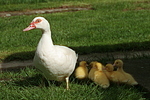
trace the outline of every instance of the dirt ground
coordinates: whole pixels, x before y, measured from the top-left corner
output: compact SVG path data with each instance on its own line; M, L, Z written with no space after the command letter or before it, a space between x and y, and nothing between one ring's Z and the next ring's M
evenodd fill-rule
M70 12L84 10L91 10L92 9L90 5L86 5L82 7L72 6L62 6L57 8L53 8L41 9L32 10L24 11L14 11L4 12L0 12L0 17L7 17L16 16L25 15L40 14L54 13L61 12Z

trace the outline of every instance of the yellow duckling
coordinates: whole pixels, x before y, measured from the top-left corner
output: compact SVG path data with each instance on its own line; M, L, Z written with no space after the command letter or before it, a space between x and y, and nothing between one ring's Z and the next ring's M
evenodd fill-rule
M114 70L114 66L111 64L106 64L105 66L105 70L104 71L108 79L111 81L113 80L111 76L112 75L113 75Z
M78 64L80 65L76 68L75 73L75 77L78 79L83 79L88 78L88 73L87 62L86 61L82 61Z
M97 62L96 65L95 65L97 70L94 72L94 82L99 85L103 88L108 88L110 86L109 81L103 70L103 65L102 64Z
M114 71L114 66L111 64L107 64L105 67L105 71L106 69L105 73L109 80L116 83L125 83L129 80L127 80L124 74L119 71Z
M92 62L91 62L89 66L91 67L91 70L89 71L88 78L93 81L94 79L94 72L98 69L96 69L95 65L97 62L98 61L94 61Z
M128 80L126 84L131 85L137 85L138 84L137 81L136 82L132 75L130 75L130 74L125 72L123 69L123 61L119 59L117 60L115 60L114 65L114 66L118 67L117 70L118 71L124 74L127 79Z

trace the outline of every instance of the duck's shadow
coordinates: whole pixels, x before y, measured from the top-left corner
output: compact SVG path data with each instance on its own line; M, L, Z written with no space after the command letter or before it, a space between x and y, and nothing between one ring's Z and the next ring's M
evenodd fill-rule
M52 80L46 80L41 74L37 74L31 77L25 77L17 81L14 81L14 82L16 86L20 86L25 87L23 86L30 87L37 86L42 87L57 86L58 86L58 87L63 85L64 88L66 84L66 82L65 81L61 82ZM85 84L89 85L94 82L90 81L92 80L87 79L83 80L80 80L76 79L72 74L70 77L69 83L72 84L73 83L74 84L85 85Z
M13 82L16 84L14 85L25 87L32 87L34 86L43 87L55 86L59 86L63 83L62 82L54 81L50 81L49 79L49 81L44 78L41 74L37 74L31 77L26 77L20 80Z

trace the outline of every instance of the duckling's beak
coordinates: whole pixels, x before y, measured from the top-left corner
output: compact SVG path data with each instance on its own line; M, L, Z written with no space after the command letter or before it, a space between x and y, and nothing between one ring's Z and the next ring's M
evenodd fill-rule
M89 66L87 63L86 66Z
M106 70L106 67L103 67L102 70Z
M111 66L115 67L115 63Z
M114 70L115 72L117 70L117 66L116 68L115 64L113 64Z

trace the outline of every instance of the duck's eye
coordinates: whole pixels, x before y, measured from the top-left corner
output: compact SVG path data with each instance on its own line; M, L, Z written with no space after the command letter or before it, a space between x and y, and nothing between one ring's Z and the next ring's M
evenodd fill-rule
M42 21L41 19L38 19L34 22L38 23Z

